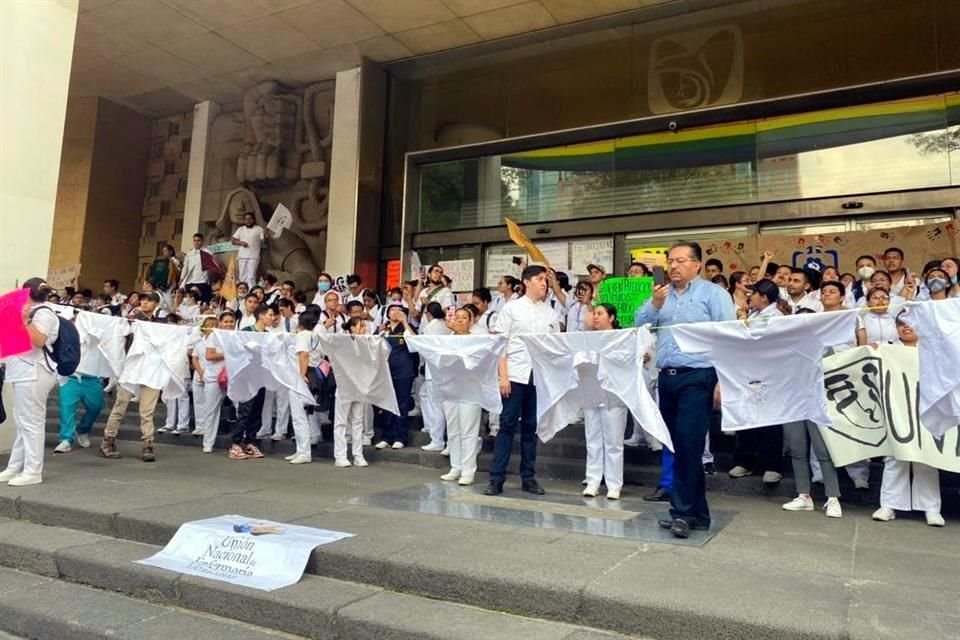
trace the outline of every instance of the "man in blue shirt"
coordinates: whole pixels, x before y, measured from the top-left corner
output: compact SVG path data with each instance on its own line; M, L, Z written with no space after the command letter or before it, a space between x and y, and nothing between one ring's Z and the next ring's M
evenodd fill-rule
M732 299L724 289L699 277L702 264L701 246L694 242L678 242L671 247L667 260L670 283L654 287L653 297L636 313L635 326L650 324L657 328L656 363L660 371L658 391L660 410L673 440L674 458L670 517L659 522L678 538L688 538L690 529L707 529L710 525L710 514L706 498L705 479L701 458L709 428L717 379L712 363L705 357L685 354L678 347L669 328L673 325L700 322L736 320L735 308Z

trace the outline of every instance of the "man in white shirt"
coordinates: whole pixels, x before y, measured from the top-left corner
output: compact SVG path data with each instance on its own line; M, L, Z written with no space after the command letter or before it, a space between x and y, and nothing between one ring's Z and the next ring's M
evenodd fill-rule
M6 469L0 475L0 481L16 487L40 484L42 479L47 403L47 397L57 383L56 364L49 351L58 338L60 323L56 311L46 303L51 289L43 278L32 278L24 282L23 288L29 289L29 303L24 307L22 317L24 326L29 336L31 349L25 353L9 358L6 365L6 380L13 388L13 418L16 428L16 436Z
M346 282L348 293L343 298L343 304L345 305L354 301L363 302L362 292L363 294L362 280L360 276L356 274L352 274L347 277Z
M235 231L231 240L232 244L239 247L237 258L237 282L245 282L251 287L256 285L261 249L265 239L264 229L256 224L254 214L245 212L243 219L245 223Z
M797 268L793 268L786 284L786 301L794 314L798 309L805 308L815 312L821 312L823 308L820 302L810 295L811 284L807 272L802 269Z
M904 266L904 254L901 248L891 247L884 251L884 261L891 280L891 284L889 293L891 297L896 296L901 296L906 283L909 272Z
M555 333L560 331L560 318L558 312L546 301L549 282L547 271L543 266L535 265L525 268L521 275L526 291L524 296L505 305L498 315L491 332L506 335L510 338L506 356L499 360L499 382L503 405L500 420L500 428L495 440L494 457L491 463L489 484L484 493L488 495L501 495L512 448L514 432L519 428L521 435L521 456L520 473L523 491L541 496L544 491L535 478L537 430L537 408L536 389L533 383L532 361L524 343L515 336L520 333Z
M452 292L444 283L443 269L440 265L436 264L431 266L427 273L427 278L425 282L418 282L418 290L416 294L416 304L413 315L419 320L424 307L431 302L436 302L440 304L444 311L455 306L455 299Z
M203 269L203 253L207 254L208 259L214 259L212 254L203 248L204 238L202 234L198 233L193 235L193 248L184 255L181 277L178 287L185 290L196 288L200 291L200 301L209 302L211 295L211 291L208 272Z
M126 296L118 291L119 283L116 279L109 279L104 281L103 286L103 290L106 295L110 296L110 305L115 306L122 305L126 300Z

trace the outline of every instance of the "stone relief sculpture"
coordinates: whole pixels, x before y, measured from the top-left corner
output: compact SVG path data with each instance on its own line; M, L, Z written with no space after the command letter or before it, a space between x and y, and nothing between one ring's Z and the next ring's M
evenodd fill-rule
M236 179L242 187L222 194L220 212L210 242L229 238L245 211L254 212L260 225L266 223L277 204L283 203L293 214L293 226L278 239L270 239L260 267L295 281L298 287L307 290L313 287L325 259L328 211L328 173L332 136L334 81L315 83L300 91L285 88L276 81L265 81L251 87L244 95L241 113L223 114L224 118L241 119L235 124L224 123L227 129L242 134L236 158Z

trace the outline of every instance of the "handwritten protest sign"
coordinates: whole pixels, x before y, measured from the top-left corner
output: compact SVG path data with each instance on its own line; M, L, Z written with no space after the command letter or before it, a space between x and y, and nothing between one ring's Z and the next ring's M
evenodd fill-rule
M591 240L577 241L571 243L571 249L572 257L570 266L573 272L578 275L588 274L587 265L594 264L601 266L607 274L613 273L613 238Z
M919 381L919 355L917 349L900 345L882 345L877 349L862 347L843 351L823 360L828 413L834 424L820 429L835 465L841 466L873 457L891 456L904 461L919 462L945 471L960 472L960 445L957 428L950 429L942 438L935 438L920 421L917 389Z
M387 261L386 280L386 289L400 288L401 284L401 261L397 259Z
M526 256L519 254L512 254L508 255L488 253L486 260L486 269L484 281L484 285L492 290L495 290L499 281L503 276L508 275L519 278L526 263Z
M653 277L638 277L634 278L620 277L606 278L601 282L597 300L602 303L611 303L617 310L617 316L621 326L626 327L633 326L633 321L636 311L652 296L653 288Z
M273 237L279 237L282 233L284 229L289 229L292 225L293 220L291 211L282 204L278 204L271 218L266 227L271 233Z
M315 547L353 536L352 534L248 518L236 515L226 515L183 524L164 549L149 558L134 562L186 574L198 576L262 590L270 591L294 584L299 581L312 551Z
M80 263L66 267L50 270L46 279L47 284L54 290L62 290L68 286L75 286L81 267Z
M443 269L445 275L451 278L452 282L452 291L457 292L465 292L472 291L474 287L474 259L463 259L461 260L442 261L438 263Z

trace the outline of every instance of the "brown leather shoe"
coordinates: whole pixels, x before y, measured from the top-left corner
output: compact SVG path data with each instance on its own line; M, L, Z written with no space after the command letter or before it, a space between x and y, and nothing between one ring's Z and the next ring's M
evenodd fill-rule
M101 442L100 451L102 456L109 459L119 459L121 456L116 445L116 438L114 437L104 436Z
M152 441L146 441L143 446L142 451L142 460L145 462L153 462L156 460L153 443Z

